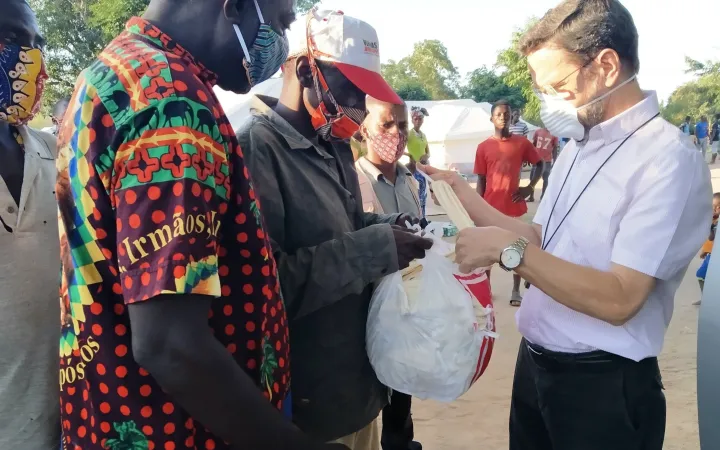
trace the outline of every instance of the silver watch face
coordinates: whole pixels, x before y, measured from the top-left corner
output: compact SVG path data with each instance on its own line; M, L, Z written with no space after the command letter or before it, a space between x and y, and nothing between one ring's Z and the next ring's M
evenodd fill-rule
M504 267L508 269L513 269L517 268L520 264L522 258L520 253L517 249L513 248L509 248L504 250L501 254L501 262Z

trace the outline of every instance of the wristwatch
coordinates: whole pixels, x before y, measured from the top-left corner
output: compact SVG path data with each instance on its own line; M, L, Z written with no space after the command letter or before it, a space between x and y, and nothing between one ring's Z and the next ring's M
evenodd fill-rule
M504 270L509 272L515 270L522 263L525 251L529 243L529 241L524 237L520 237L509 246L502 251L500 257L499 266Z

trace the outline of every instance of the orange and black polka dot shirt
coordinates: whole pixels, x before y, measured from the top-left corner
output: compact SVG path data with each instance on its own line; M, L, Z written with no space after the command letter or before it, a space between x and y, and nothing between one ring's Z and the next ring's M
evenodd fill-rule
M187 294L206 295L214 298L208 317L208 327L258 385L258 389L281 410L290 384L287 321L278 283L277 271L247 168L232 128L212 90L216 78L164 32L136 17L80 77L60 132L57 191L62 255L61 324L59 381L64 449L137 448L160 449L224 449L229 447L182 410L133 358L127 304L150 300L158 295Z

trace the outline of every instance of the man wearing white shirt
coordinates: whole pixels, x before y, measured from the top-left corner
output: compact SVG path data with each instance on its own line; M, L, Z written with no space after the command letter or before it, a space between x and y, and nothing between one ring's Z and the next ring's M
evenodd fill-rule
M510 450L661 450L665 431L666 407L657 360L672 313L674 296L689 264L706 237L712 196L709 171L698 151L683 138L680 130L660 118L657 94L641 90L635 78L639 68L637 31L629 12L616 0L567 0L553 9L522 38L519 49L526 55L541 103L541 118L552 134L573 138L556 161L551 182L531 226L505 216L487 205L456 175L427 168L434 177L449 181L478 227L461 232L455 252L464 272L497 263L532 283L516 316L517 325L524 337L520 347L514 381L510 423Z

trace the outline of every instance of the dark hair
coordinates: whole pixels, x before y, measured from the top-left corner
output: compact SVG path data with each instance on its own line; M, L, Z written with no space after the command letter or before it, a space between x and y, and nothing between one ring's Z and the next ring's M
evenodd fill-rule
M493 104L491 108L491 116L494 115L495 110L499 107L504 106L508 107L509 111L512 113L513 110L511 106L508 101L504 100L499 100L494 103Z
M638 72L640 67L638 52L638 33L631 14L618 0L566 0L551 10L522 37L518 45L519 51L526 56L540 47L550 42L569 52L579 55L586 62L594 58L604 49L611 49L617 52L622 62L628 66L623 69L634 74Z
M720 199L720 192L717 192L713 194L713 198L716 199Z
M692 120L691 115L690 117L689 115L685 117L685 120L688 121Z

